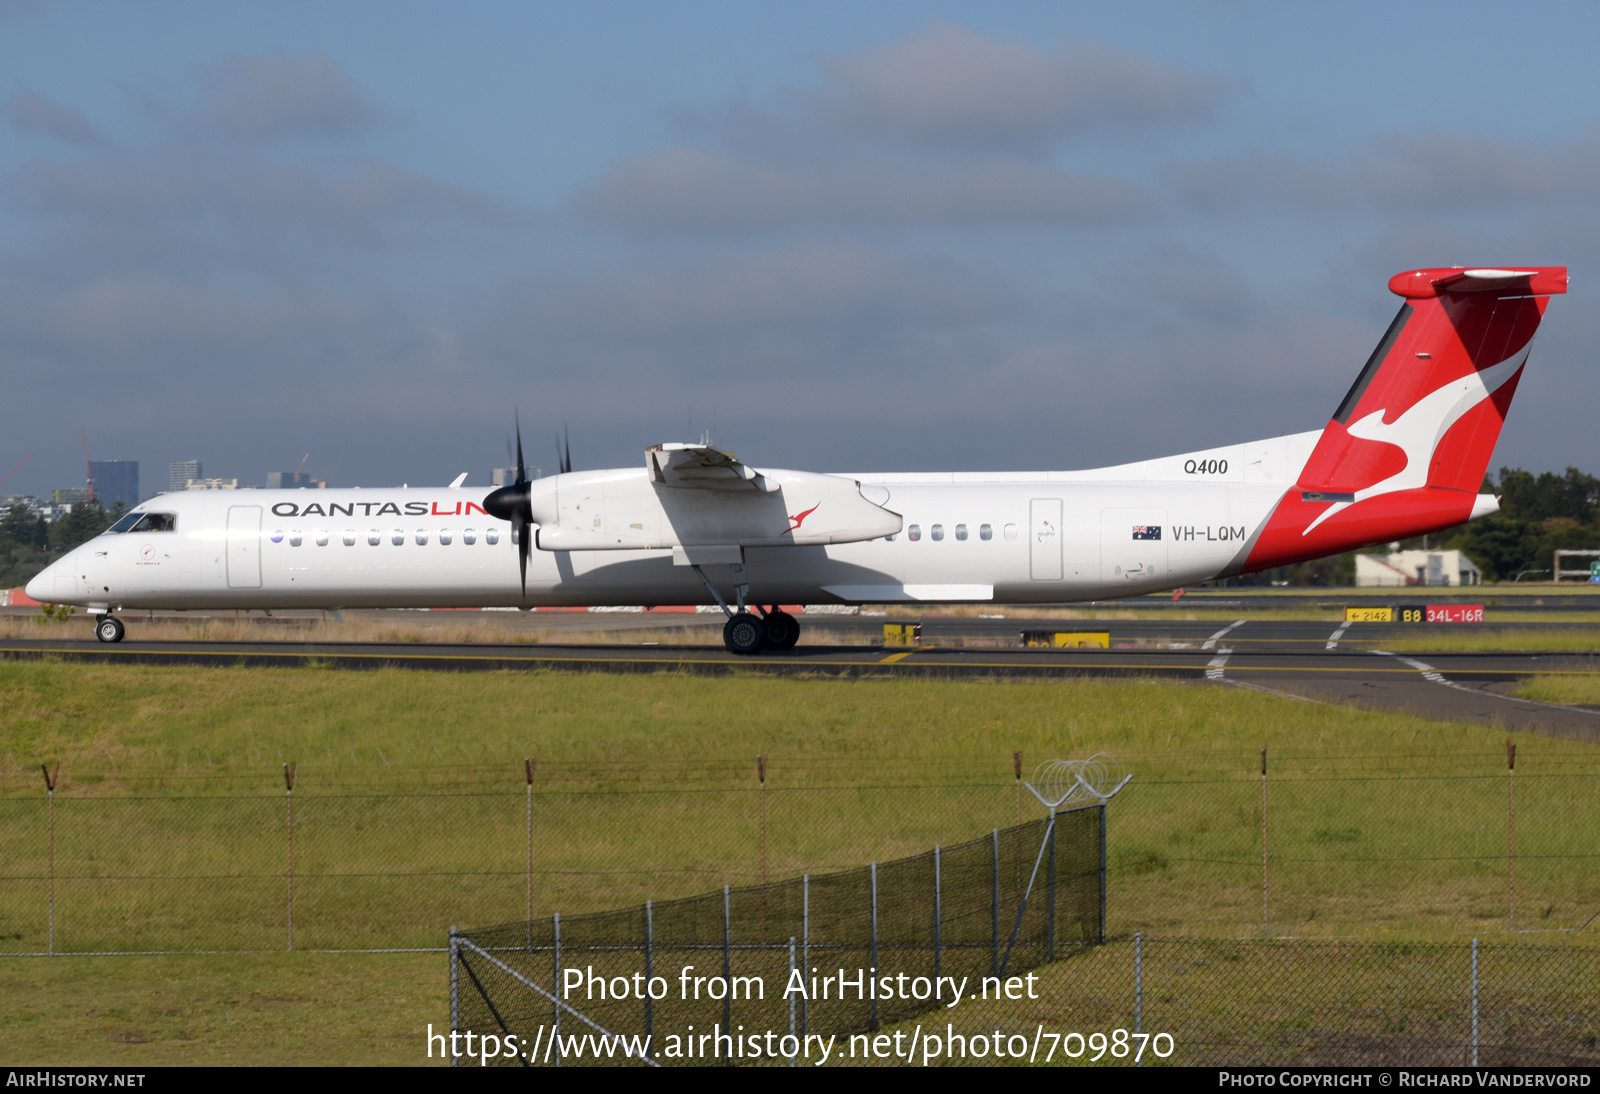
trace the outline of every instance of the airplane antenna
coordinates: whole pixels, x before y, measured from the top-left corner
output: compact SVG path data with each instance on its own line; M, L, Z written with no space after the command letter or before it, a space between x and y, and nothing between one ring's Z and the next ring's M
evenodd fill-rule
M86 465L87 500L94 501L94 484L87 446L85 430L80 426L80 438L82 442Z
M2 477L0 477L0 484L2 484L14 475L24 465L33 458L34 453L30 453L25 458L16 465Z

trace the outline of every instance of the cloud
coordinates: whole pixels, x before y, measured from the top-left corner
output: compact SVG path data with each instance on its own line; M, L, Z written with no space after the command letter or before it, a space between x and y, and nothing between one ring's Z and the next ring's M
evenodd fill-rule
M1328 215L1373 211L1399 215L1424 213L1493 211L1537 203L1592 201L1600 196L1600 126L1590 125L1569 140L1543 143L1427 131L1393 134L1377 139L1345 161L1316 161L1271 152L1182 164L1171 172L1176 191L1193 207L1209 212L1255 210L1268 205Z
M812 225L852 224L886 226L1048 222L1099 224L1137 219L1151 213L1155 201L1144 187L1126 180L1065 171L1047 165L1010 158L948 164L930 170L885 160L785 165L748 162L722 153L673 148L621 160L578 204L584 215L631 231L744 232Z
M347 137L368 130L381 116L346 72L320 51L298 58L281 51L263 56L233 55L198 76L201 94L194 121L209 136L250 141L269 141L293 137Z
M73 144L94 146L104 143L104 137L97 127L77 109L48 98L34 91L23 89L9 95L0 109L13 127L21 131L51 137Z
M1228 90L1225 81L1100 43L1067 40L1046 51L1020 40L993 40L961 26L938 24L894 43L820 61L832 83L813 99L818 112L839 129L872 137L923 144L1036 148L1085 134L1121 134L1131 129L1194 124L1212 118Z

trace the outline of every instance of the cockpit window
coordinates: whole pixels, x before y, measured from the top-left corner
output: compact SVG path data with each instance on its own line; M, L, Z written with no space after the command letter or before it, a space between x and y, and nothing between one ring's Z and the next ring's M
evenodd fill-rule
M138 515L138 521L127 530L134 532L146 533L155 532L176 532L176 514L151 512ZM119 526L124 522L118 521Z
M145 514L136 512L125 515L112 525L107 531L111 533L124 533L130 530Z

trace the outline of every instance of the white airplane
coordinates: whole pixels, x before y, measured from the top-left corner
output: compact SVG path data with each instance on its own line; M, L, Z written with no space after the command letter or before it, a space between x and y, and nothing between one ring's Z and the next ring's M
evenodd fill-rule
M1478 491L1549 296L1567 291L1565 267L1412 270L1389 281L1403 306L1325 429L1084 472L828 474L754 467L708 445L664 444L647 449L642 466L526 479L518 437L517 481L485 495L464 488L465 474L445 489L351 489L263 493L200 491L158 495L43 571L26 588L35 600L87 608L102 642L122 640L121 609L257 609L718 604L727 616L724 641L737 654L792 648L801 628L780 603L1060 602L1147 594L1449 528L1499 508L1496 498Z

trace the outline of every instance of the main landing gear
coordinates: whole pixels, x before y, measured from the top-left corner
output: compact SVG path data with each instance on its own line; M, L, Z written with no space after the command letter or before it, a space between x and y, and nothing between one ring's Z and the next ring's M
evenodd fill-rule
M801 629L799 621L773 604L770 612L756 604L754 614L747 609L748 585L742 565L732 566L738 610L731 608L705 575L698 564L693 569L728 617L723 634L725 645L729 652L743 656L756 655L764 650L783 651L791 649L797 644Z
M100 617L94 626L96 636L102 643L119 643L125 635L125 625L118 619L108 614Z

